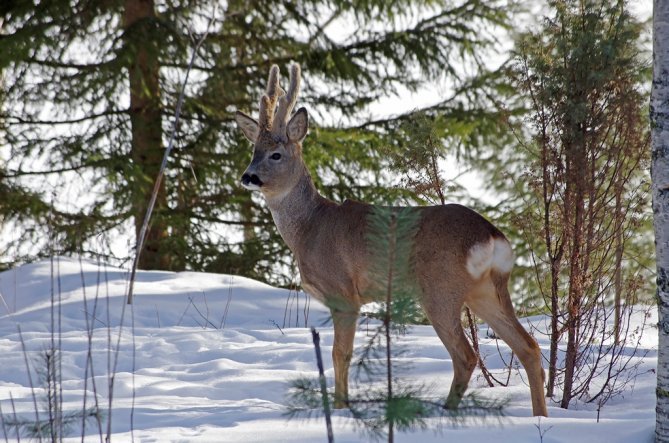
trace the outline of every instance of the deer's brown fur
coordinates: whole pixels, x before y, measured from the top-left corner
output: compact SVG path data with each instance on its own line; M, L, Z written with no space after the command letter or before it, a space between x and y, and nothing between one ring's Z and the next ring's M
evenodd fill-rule
M299 92L300 69L293 64L289 91L284 94L279 85L277 66L271 68L266 95L261 98L259 122L238 110L236 120L246 136L254 143L253 159L242 177L242 184L249 189L260 191L264 196L280 233L296 257L305 290L331 308L335 333L333 352L337 406L344 406L348 392L348 375L359 311L362 305L373 300L371 294L377 294L369 275L370 265L375 259L367 248L367 219L372 206L347 200L340 205L321 196L316 189L302 158L302 142L308 131L308 115L303 107L290 117ZM508 290L508 278L513 265L513 254L509 243L502 233L479 214L463 206L451 205L413 208L419 212L419 226L413 245L413 275L420 288L420 303L438 335L446 347L453 361L454 376L448 398L449 407L457 407L476 365L476 357L464 333L460 318L462 308L465 303L495 331L516 353L526 370L529 381L534 415L547 415L543 390L544 372L541 365L541 352L536 342L517 321Z

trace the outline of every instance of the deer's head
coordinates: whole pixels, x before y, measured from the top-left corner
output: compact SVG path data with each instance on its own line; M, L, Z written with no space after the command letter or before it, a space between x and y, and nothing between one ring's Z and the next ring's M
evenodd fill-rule
M267 198L283 194L294 187L303 173L304 167L301 144L308 131L308 115L305 108L300 108L291 118L291 113L295 105L300 85L300 66L293 63L290 74L290 86L286 93L279 85L279 69L275 64L271 67L266 91L260 101L258 121L238 110L234 118L246 137L254 144L254 149L252 161L242 176L241 182L244 187L251 190L260 190Z

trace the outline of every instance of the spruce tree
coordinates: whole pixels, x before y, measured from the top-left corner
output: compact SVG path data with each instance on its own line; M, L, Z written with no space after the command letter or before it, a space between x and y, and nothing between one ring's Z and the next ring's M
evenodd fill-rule
M326 195L337 200L349 197L383 204L413 198L413 193L393 187L380 146L401 149L392 134L405 116L398 112L383 120L372 120L366 115L369 104L404 87L413 91L431 81L448 78L454 92L450 98L429 108L455 121L491 121L496 117L480 105L496 81L484 74L479 53L494 43L493 27L506 25L507 15L504 2L386 1L227 2L224 6L208 0L165 1L135 1L47 0L37 3L17 1L3 4L0 14L5 23L0 33L0 67L5 77L1 118L5 124L6 186L27 187L51 216L34 223L48 227L50 241L29 237L29 225L19 223L20 234L9 239L16 252L30 246L30 254L65 253L108 254L117 237L128 236L133 247L173 120L176 100L188 63L190 50L212 21L190 77L175 149L160 190L140 268L191 269L242 274L266 280L290 267L289 255L273 227L269 213L238 185L238 177L251 155L231 119L234 110L253 108L261 80L273 62L283 67L291 61L299 62L312 80L305 86L304 103L312 109L318 126L310 137L308 157ZM31 212L17 207L22 216L32 217ZM287 283L289 278L275 277L273 281ZM483 124L472 142L486 131Z

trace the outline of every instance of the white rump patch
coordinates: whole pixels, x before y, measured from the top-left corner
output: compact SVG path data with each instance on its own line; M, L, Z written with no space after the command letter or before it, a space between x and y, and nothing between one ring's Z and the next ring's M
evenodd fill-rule
M488 242L475 244L469 251L466 266L468 272L473 278L478 279L486 272L492 268L503 273L507 273L511 271L514 263L514 255L509 243L505 239L499 238L491 239Z
M503 273L508 273L512 270L514 263L514 254L508 241L501 238L496 238L494 241L494 253L492 263L492 267Z
M484 243L479 243L473 246L469 251L466 266L468 272L473 278L478 279L490 268L493 261L494 245L495 244L491 241Z

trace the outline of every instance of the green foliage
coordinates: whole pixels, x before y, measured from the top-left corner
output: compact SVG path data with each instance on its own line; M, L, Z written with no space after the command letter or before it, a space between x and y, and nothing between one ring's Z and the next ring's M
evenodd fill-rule
M417 112L402 121L395 132L394 149L387 149L393 172L400 175L402 187L414 193L414 197L422 204L444 204L448 201L468 202L472 200L466 189L457 181L457 177L447 180L448 171L443 164L458 158L465 164L466 160L461 150L463 146L474 148L476 134L486 133L486 138L492 134L486 129L481 129L482 119L464 120L459 116L449 116L443 113ZM473 154L469 153L466 157L473 161Z
M437 433L440 426L446 423L452 426L464 425L466 423L490 423L491 419L502 420L504 416L504 410L508 404L507 399L485 399L473 394L467 394L462 400L458 408L454 410L446 407L446 398L437 398L426 386L403 386L398 382L394 396L389 399L382 388L375 389L368 386L356 393L355 398L349 401L348 410L352 417L356 419L356 424L364 435L375 440L387 439L387 424L392 421L397 431L404 432L428 429L431 425ZM301 378L293 381L286 402L286 415L291 419L317 419L323 415L320 388L316 379ZM332 394L329 401L334 400Z
M397 208L375 206L367 218L367 224L368 228L367 243L369 254L375 258L370 265L370 276L375 286L379 291L377 297L382 300L386 298L387 293L391 293L394 301L398 301L405 298L415 299L418 294L418 287L417 282L413 280L413 273L412 252L414 239L419 226L420 212L414 208L408 207L401 207Z
M366 116L369 103L395 94L399 85L413 91L430 81L447 79L455 92L449 99L432 107L449 121L476 122L491 121L482 100L498 82L483 71L480 53L494 45L493 28L506 25L507 13L505 2L395 1L366 0L285 2L229 1L215 12L217 2L202 0L156 2L152 14L126 27L127 2L91 2L87 0L46 0L38 3L12 2L1 9L0 68L4 75L3 98L0 116L5 167L0 184L13 189L27 189L36 199L32 210L23 206L13 207L6 222L16 222L20 234L4 239L13 258L27 249L31 256L54 253L108 254L117 236L133 232L134 220L143 218L144 197L154 178L155 158L171 129L176 100L194 41L204 33L204 24L213 18L208 35L199 51L186 94L175 150L169 162L162 202L154 214L154 225L164 227L160 253L169 254L170 268L235 272L285 284L291 280L285 273L288 252L274 228L267 207L238 185L239 176L250 159L251 149L234 125L232 114L236 109L255 110L270 64L277 63L283 70L292 61L300 62L306 77L301 103L309 107L313 122L311 134L305 142L305 156L324 195L337 199L352 198L385 204L415 199L411 191L397 189L388 171L389 163L382 147L401 152L393 134L406 115L373 122ZM148 157L133 154L146 125L139 125L136 110L128 106L129 76L136 73L143 54L158 66L158 86L154 89L147 74L138 93L159 109L161 137L149 136L154 150ZM255 235L256 245L246 245L240 238L243 230L247 241ZM126 252L117 248L118 260L127 260ZM36 227L47 235L30 235Z
M47 419L36 421L32 418L24 417L15 417L14 415L4 414L0 420L4 421L4 425L8 431L15 430L17 437L23 436L33 439L40 439L45 437L55 435L57 439L69 435L74 427L81 424L82 420L91 421L98 420L98 413L96 409L92 407L84 411L79 411L65 412L60 419L62 423L56 423L51 420ZM51 440L55 442L60 440Z

